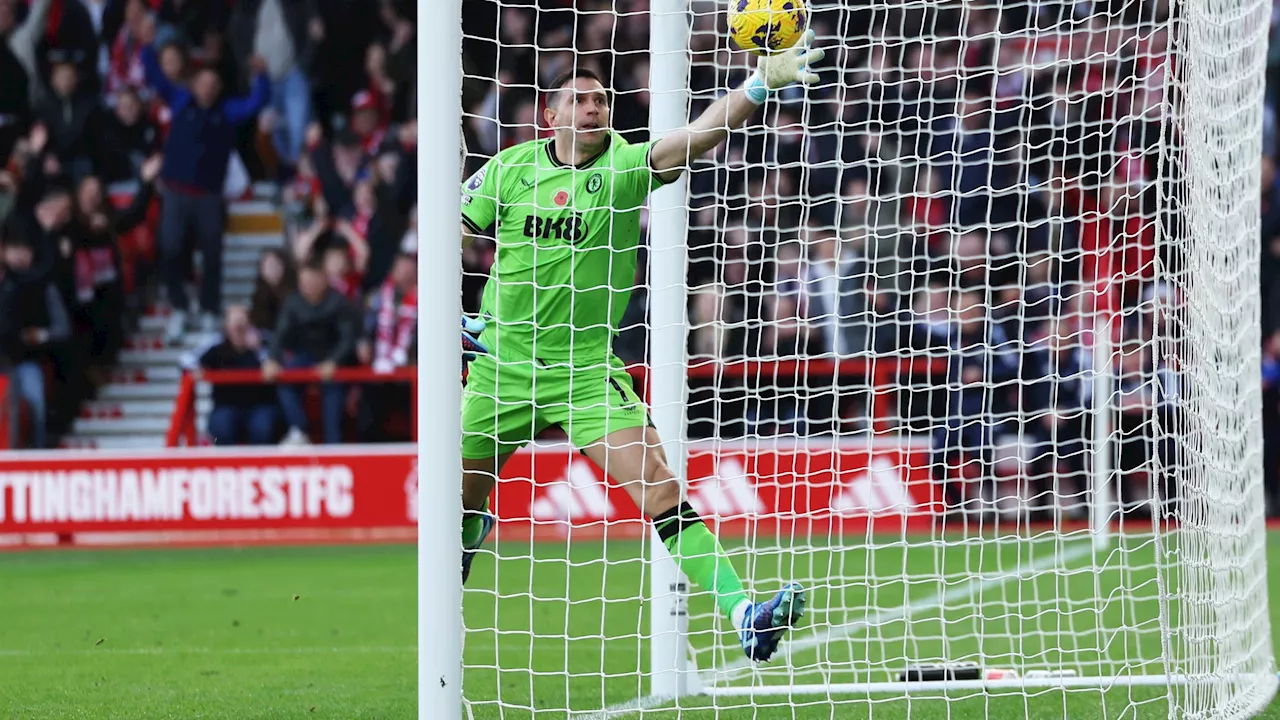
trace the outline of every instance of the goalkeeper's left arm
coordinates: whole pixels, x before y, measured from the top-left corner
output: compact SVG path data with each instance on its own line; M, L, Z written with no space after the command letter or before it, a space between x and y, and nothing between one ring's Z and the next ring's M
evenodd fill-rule
M650 163L653 171L666 182L672 180L695 159L709 151L725 140L731 130L741 127L767 98L769 93L797 82L814 85L820 77L808 67L824 57L824 50L810 47L816 33L810 30L790 49L760 58L756 72L739 88L719 98L696 119L683 129L670 133L654 144L650 152Z

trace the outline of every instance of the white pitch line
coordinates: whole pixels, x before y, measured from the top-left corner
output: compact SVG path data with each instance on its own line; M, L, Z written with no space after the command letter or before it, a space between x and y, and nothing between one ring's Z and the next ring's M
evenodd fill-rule
M909 618L917 613L969 599L984 592L1071 562L1094 552L1091 543L1080 543L1067 548L1060 554L1047 555L1020 565L1012 571L982 575L911 603L901 608L880 610L848 623L817 630L804 637L787 642L780 650L779 657L786 657L855 636L876 626ZM573 720L615 720L671 701L671 698L645 696L595 712L571 713ZM719 669L703 672L700 679L705 687L729 681L756 665L745 658L734 661Z
M0 657L39 657L69 655L179 655L187 654L206 655L296 655L353 653L358 654L413 654L419 649L415 646L298 647L294 648L221 648L187 647L123 648L99 647L89 648L55 649L42 650L38 649L0 649Z

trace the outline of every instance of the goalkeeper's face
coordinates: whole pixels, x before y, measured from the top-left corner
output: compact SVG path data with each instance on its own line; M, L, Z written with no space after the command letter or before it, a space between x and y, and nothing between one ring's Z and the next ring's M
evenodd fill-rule
M545 111L545 118L548 126L554 129L559 140L572 140L577 146L577 150L588 154L602 146L607 139L609 131L610 109L608 95L600 82L590 78L576 78L554 94Z

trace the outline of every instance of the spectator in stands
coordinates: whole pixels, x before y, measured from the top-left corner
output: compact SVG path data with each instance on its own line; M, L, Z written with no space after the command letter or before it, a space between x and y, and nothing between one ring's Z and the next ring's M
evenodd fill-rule
M145 108L137 91L129 86L117 92L114 97L114 108L102 120L101 138L98 142L97 153L98 172L106 182L111 183L129 180L135 178L147 157L160 149L160 133L158 127L145 113Z
M75 214L77 243L73 251L75 291L73 310L78 334L89 342L88 356L95 385L100 385L108 368L114 363L123 344L125 311L124 278L118 239L145 220L154 194L154 183L161 170L162 158L157 154L144 162L140 170L138 187L129 206L117 212L106 197L102 182L95 176L86 177L77 188Z
M791 357L808 355L812 337L808 323L810 315L807 285L802 276L801 248L798 243L790 243L779 248L776 261L773 292L771 296L773 339L771 348L762 348L762 354L778 357Z
M315 261L304 266L298 276L298 291L285 300L271 347L270 357L263 367L264 379L273 382L282 369L315 368L321 379L322 426L324 442L332 445L342 441L344 398L343 386L331 381L338 367L349 362L354 357L357 341L356 314L349 302L329 285L323 266ZM278 389L282 409L289 428L284 443L295 445L307 443L309 422L303 401L302 385L282 384Z
M291 182L283 186L281 194L283 219L287 232L296 232L310 223L313 218L313 206L320 196L319 181L316 175L311 154L321 141L323 132L318 124L313 123L308 132L306 149L300 157L294 177Z
M1174 416L1179 388L1177 377L1153 355L1157 343L1144 336L1149 329L1127 322L1117 361L1117 384L1114 405L1118 411L1118 472L1123 479L1118 488L1120 505L1123 510L1147 516L1160 510L1160 506L1176 497L1176 487L1170 486L1163 472L1172 453L1172 428L1177 427Z
M297 165L302 152L307 127L311 120L311 78L317 50L325 35L325 27L314 0L242 0L233 6L228 32L232 52L240 66L249 66L253 57L263 58L270 82L271 106L275 119L273 137L274 149L285 170L285 177L290 176Z
M376 373L387 373L416 363L417 345L417 246L415 238L406 238L386 280L378 290L370 295L365 316L363 337L356 347L360 364L371 366ZM403 387L391 385L366 385L363 389L358 436L364 441L380 440L383 432L380 421L387 416L389 407L398 406L407 409Z
M164 152L163 178L165 182L159 238L169 302L174 310L166 331L170 343L181 339L186 326L186 245L189 232L198 235L202 264L200 299L204 328L215 329L222 299L222 258L225 209L222 196L237 126L256 117L268 99L269 89L265 60L256 57L249 65L256 76L249 96L223 99L221 79L207 67L196 72L189 91L170 80L160 68L153 45L142 51L149 85L170 106L172 120Z
M21 177L9 222L12 231L22 235L33 248L36 275L45 278L57 288L64 310L75 304L73 251L75 247L75 227L72 221L72 201L66 178L58 174L60 168L56 158L45 153L49 135L43 125L36 124L24 144L22 154L17 160L22 168ZM53 362L55 391L48 397L49 425L52 435L61 434L78 412L79 404L88 395L87 358L81 343L69 342L48 347L49 355Z
M1087 509L1085 494L1088 487L1086 458L1088 446L1087 425L1089 418L1092 375L1091 358L1086 354L1078 317L1068 316L1055 320L1046 336L1031 343L1021 362L1021 372L1025 390L1021 393L1023 414L1027 421L1023 435L1041 444L1035 461L1039 469L1038 476L1053 479L1053 486L1042 489L1058 494L1055 500L1069 517L1083 517Z
M1013 395L1018 383L1019 358L1015 345L989 317L989 310L982 291L961 291L954 295L953 316L955 320L948 332L950 354L947 373L947 398L936 418L940 426L935 433L935 468L944 475L936 479L947 488L947 499L951 506L975 509L970 503L979 499L978 493L993 490L982 486L982 480L994 478L994 459L992 454L998 436L1017 433L1012 424L1016 415Z
M17 22L15 0L0 0L0 78L5 78L0 84L0 165L6 164L14 146L26 130L34 99L39 94L41 82L35 71L35 49L51 0L38 0L32 6L27 19L21 26Z
M92 158L96 141L93 135L99 115L97 96L81 89L77 64L68 61L55 63L52 68L50 91L37 114L49 133L48 149L74 181L78 181L93 172Z
M289 256L279 249L266 249L260 257L251 300L250 313L251 324L269 343L274 334L284 302L296 289L297 281L296 272Z
M82 2L55 1L49 14L45 40L41 47L42 53L38 60L38 67L45 77L49 76L51 68L62 63L71 63L75 65L82 90L95 95L102 89L98 73L100 60L98 35L88 11Z
M893 277L882 278L868 270L868 262L855 249L860 243L855 241L843 245L837 238L826 238L810 246L811 257L807 265L805 278L812 322L818 333L814 351L846 356L870 353L885 354L896 352L900 333L909 320L898 316L897 294L892 291Z
M45 371L51 345L65 341L70 337L70 324L61 294L44 273L34 266L35 252L28 237L12 230L4 240L3 265L0 269L0 317L16 331L16 337L5 337L5 346L0 348L0 356L10 366L16 395L29 409L32 431L32 446L38 450L47 447L48 427L45 380Z
M320 198L315 202L316 216L310 227L298 234L294 241L294 258L299 265L305 265L313 261L319 262L324 268L331 287L354 303L358 303L362 290L362 278L369 262L370 249L364 235L368 230L373 201L371 185L366 181L358 184L356 190L356 215L351 220L330 217L326 203Z
M462 287L464 312L475 313L479 311L484 287L490 270L496 258L496 247L491 239L477 237L463 249L463 280ZM411 226L405 237L412 237L416 244L416 209L409 217Z
M1272 516L1280 514L1280 331L1276 331L1264 339L1261 365L1263 448L1263 474L1267 500L1267 515Z
M209 433L215 445L259 445L272 444L277 439L280 414L276 388L270 385L246 384L215 384L212 391L213 407L208 417L207 425ZM261 368L264 351L261 335L250 321L249 313L244 307L234 305L227 308L221 341L204 352L199 359L200 370L257 370Z
M336 142L321 141L311 154L321 195L330 213L339 217L350 217L354 211L354 194L357 183L363 179L368 159L365 153L363 141L352 129L348 128L338 134Z
M399 5L393 0L382 0L380 16L384 26L382 33L384 39L371 45L366 57L370 86L379 88L386 96L391 122L402 122L410 118L416 109L416 76L417 68L415 48L416 29L412 20L405 13L406 7L403 3ZM368 56L377 52L374 48L382 49L383 59L380 73L369 67L376 59Z
M191 47L199 48L202 55L213 42L219 42L227 23L226 10L230 3L204 2L200 0L163 0L159 5L157 18L166 37Z
M72 245L65 230L72 217L71 197L63 178L58 175L61 168L56 158L46 154L49 137L47 129L40 123L32 128L24 149L22 178L14 204L13 219L36 252L36 265L56 283L60 276L70 277L64 270L68 269Z
M1261 267L1262 329L1265 336L1280 328L1280 183L1277 178L1277 169L1274 159L1265 156L1261 161L1260 218Z
M144 66L142 62L143 35L147 26L152 20L145 0L128 0L124 3L123 16L114 37L108 35L109 29L105 21L101 30L103 45L107 48L106 91L112 98L125 89L144 89L146 83Z
M368 245L349 221L339 220L335 225L332 242L326 245L320 255L320 261L324 268L331 287L352 303L358 303L361 297L363 269L367 263L368 255Z
M352 101L349 127L359 141L366 156L376 155L386 135L387 129L386 119L388 115L385 104L385 98L368 90L357 92Z
M413 204L416 188L405 187L412 182L403 176L407 168L410 175L416 175L415 160L401 149L382 154L376 162L374 176L369 182L371 192L366 201L359 186L355 197L356 213L352 220L352 226L359 230L368 246L368 258L364 272L364 292L374 292L386 278L401 246L410 235L416 238L416 210Z
M174 83L185 85L189 81L188 74L188 58L184 47L175 42L159 45L159 63L165 77ZM165 115L171 118L168 107L161 103Z

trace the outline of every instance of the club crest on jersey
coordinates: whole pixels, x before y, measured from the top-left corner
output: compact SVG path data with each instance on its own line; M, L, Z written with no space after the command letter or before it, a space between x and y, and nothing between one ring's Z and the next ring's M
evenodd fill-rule
M481 168L476 174L471 177L467 184L467 189L474 192L480 188L484 180L487 168Z
M569 202L569 195L566 191L562 190L556 193L553 197L554 204L563 208Z
M587 192L594 194L598 192L603 187L603 176L599 173L594 173L587 179L586 188Z

